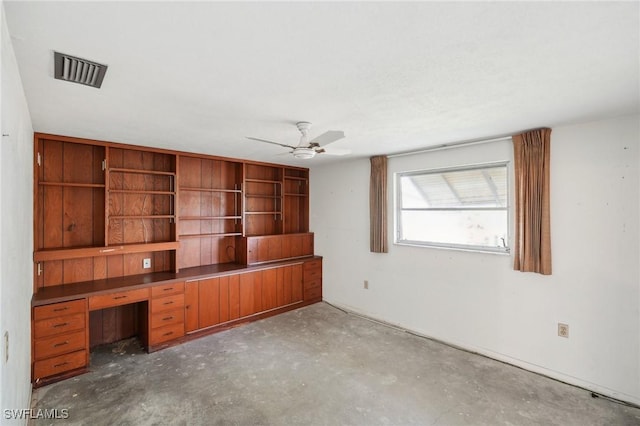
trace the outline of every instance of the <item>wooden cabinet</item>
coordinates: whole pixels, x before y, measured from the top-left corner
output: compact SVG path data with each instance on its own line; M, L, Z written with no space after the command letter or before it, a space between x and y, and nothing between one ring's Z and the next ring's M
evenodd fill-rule
M165 343L182 337L185 333L185 283L182 282L152 287L149 314L149 346L153 346Z
M81 299L73 301L40 306L33 309L33 325L32 329L33 337L33 370L32 374L35 381L51 376L63 374L70 371L86 367L88 363L88 345L86 307L86 299Z
M283 219L283 213L282 168L252 164L245 164L244 171L244 236L281 234L283 229L282 223Z
M303 267L304 271L304 301L322 301L322 258L315 258L305 262Z
M308 170L284 168L284 209L283 213L284 223L284 234L305 233L309 231L308 216L309 218L309 174Z
M178 247L175 232L175 154L125 148L109 143L36 133L35 137L34 256L34 290L45 287L159 271L176 271L175 252ZM143 261L146 257L152 259L150 270L143 268Z
M283 307L303 301L303 271L302 264L284 266L188 282L185 285L185 304L184 315L185 329L187 333L208 328Z
M242 181L243 163L237 162L180 155L179 160L179 170L180 194L178 210L179 216L179 238L182 245L179 258L179 267L191 267L210 264L231 263L236 262L236 239L242 236Z
M243 259L247 265L252 265L286 259L291 259L312 256L314 251L314 237L313 233L301 233L297 234L274 235L246 237L246 259Z
M89 348L138 335L144 345L155 350L198 330L214 330L291 309L300 304L321 299L321 279L307 281L307 267L301 263L314 252L313 233L309 232L309 169L69 137L36 133L34 139L34 291L32 351L34 380L64 376L88 366Z

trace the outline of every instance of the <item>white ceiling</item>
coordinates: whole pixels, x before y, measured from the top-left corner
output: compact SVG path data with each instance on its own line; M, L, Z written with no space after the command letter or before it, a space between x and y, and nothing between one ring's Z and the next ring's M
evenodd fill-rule
M330 130L344 130L347 136L333 147L352 149L352 157L412 150L436 144L503 135L535 127L560 125L639 112L640 3L533 2L324 3L110 2L3 2L35 131L282 163L312 165L340 158L320 156L305 163L282 154L284 148L247 140L246 135L297 145L299 135L294 123L301 120L314 122L311 136ZM109 65L101 90L53 79L53 50Z

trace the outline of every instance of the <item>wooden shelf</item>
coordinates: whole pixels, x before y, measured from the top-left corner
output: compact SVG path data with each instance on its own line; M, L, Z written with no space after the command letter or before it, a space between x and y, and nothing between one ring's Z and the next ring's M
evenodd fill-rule
M282 197L279 195L272 195L250 194L245 194L246 197L251 198L261 198L274 199L278 199Z
M250 212L248 211L244 213L247 215L280 215L283 213L278 211L262 212Z
M304 181L308 181L308 178L304 177L289 176L285 176L284 179L289 180L295 180Z
M210 192L231 193L241 193L241 190L237 189L215 189L205 188L185 187L181 187L180 190L183 191L204 192Z
M157 242L159 243L131 244L117 245L113 246L93 247L89 247L62 249L47 249L34 252L34 262L58 260L73 259L91 257L106 256L133 253L148 252L170 250L175 250L179 248L179 242Z
M231 232L229 233L218 233L196 234L192 234L180 235L179 237L180 239L187 238L196 238L217 237L239 236L243 234L239 232Z
M179 216L179 220L238 220L242 219L242 216Z
M176 174L175 172L171 172L152 170L133 169L125 168L109 168L109 172L127 173L138 174L146 174L166 176L175 176Z
M110 214L109 219L174 219L176 215L111 215Z
M167 191L145 190L126 190L114 189L110 189L109 192L112 193L120 193L139 194L160 195L175 195L176 193L177 192L171 191Z
M309 196L307 194L293 193L286 193L283 195L288 196L292 196L305 197Z
M39 185L48 186L68 187L89 188L105 188L105 184L99 184L77 183L55 182L39 182Z
M244 180L246 181L244 182L262 183L269 184L282 184L282 181L278 180L271 180L257 179L248 178Z

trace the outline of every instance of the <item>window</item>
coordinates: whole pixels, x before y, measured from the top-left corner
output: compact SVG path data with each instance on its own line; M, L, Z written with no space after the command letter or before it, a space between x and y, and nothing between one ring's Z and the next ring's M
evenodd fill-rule
M396 173L396 244L429 246L508 253L508 185L507 163L480 165L461 168Z

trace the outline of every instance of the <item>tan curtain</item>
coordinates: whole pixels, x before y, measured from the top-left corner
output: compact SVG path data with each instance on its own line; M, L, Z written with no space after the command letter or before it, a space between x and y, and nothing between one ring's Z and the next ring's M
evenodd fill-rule
M525 272L535 272L551 276L550 207L549 199L550 187L550 141L551 129L546 128L532 131L513 136L515 179L515 220L514 269Z
M375 156L370 158L371 165L370 186L370 251L376 253L388 253L387 234L387 156Z

